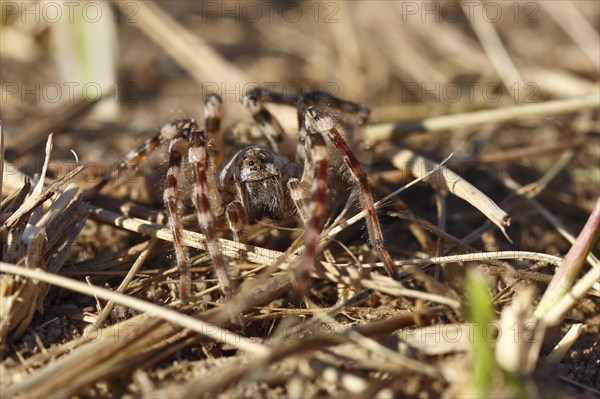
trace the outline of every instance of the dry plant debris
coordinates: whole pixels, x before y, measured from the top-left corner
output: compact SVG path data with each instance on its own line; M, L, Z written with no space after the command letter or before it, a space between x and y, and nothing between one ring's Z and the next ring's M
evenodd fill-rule
M593 397L600 394L600 266L597 247L600 194L600 35L600 6L595 2L286 2L278 4L251 2L157 2L124 0L101 4L105 40L94 43L80 6L72 18L48 19L48 2L3 2L1 26L0 196L0 391L3 397L549 397ZM320 253L309 291L300 302L294 297L296 269L302 256L303 230L295 220L247 226L243 252L225 228L218 239L237 287L235 296L227 301L219 291L194 214L184 220L184 242L192 255L193 297L185 304L177 300L178 273L172 262L172 238L158 193L164 188L165 148L127 173L91 202L81 197L112 165L168 121L185 114L198 118L204 94L217 90L225 100L224 132L242 125L251 132L256 129L238 102L246 90L258 86L289 94L321 90L368 105L373 111L358 150L376 198L387 247L399 272L395 279L387 276L364 232L365 211L356 208L344 189L331 184L327 224L320 237ZM577 257L577 269L551 307L534 312L543 295L551 296L556 267ZM291 107L271 106L292 141L297 139L296 115ZM94 98L69 95L116 74L121 80ZM94 70L94 46L101 54L115 54L114 70ZM83 47L72 48L58 36L66 28L81 35ZM91 81L65 81L65 65ZM56 54L72 54L70 62L52 60L52 46L62 46ZM242 314L243 324L232 323L232 314ZM42 23L31 23L35 12Z

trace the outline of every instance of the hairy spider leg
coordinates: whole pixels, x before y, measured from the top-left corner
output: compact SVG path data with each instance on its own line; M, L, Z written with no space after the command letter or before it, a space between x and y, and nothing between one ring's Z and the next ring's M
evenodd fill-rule
M89 201L93 199L106 185L112 181L116 180L119 175L124 169L136 166L151 153L163 143L173 139L181 132L188 130L196 126L195 120L187 118L178 120L164 125L160 132L151 138L147 140L138 148L127 153L122 160L113 166L110 171L104 174L97 183L84 194L84 200Z
M202 231L206 238L207 249L210 255L214 269L222 291L227 297L231 297L232 293L232 284L226 267L223 260L220 248L218 244L218 239L215 234L216 228L215 217L211 211L206 169L208 152L207 150L208 142L206 131L193 131L190 137L190 145L188 158L193 167L195 180L194 181L194 204L197 210L198 222Z
M317 253L320 233L324 222L325 214L327 187L327 176L329 157L325 141L322 135L310 128L306 142L307 151L310 151L310 157L307 157L305 163L313 163L313 171L311 193L311 200L307 217L305 239L305 252L301 266L298 271L296 297L301 298L304 294L310 278L310 274L314 268L314 264ZM298 213L303 213L302 209L298 209ZM303 201L300 208L304 208Z
M307 182L309 180L302 180L294 177L290 177L287 182L287 186L288 192L296 210L299 218L305 227L309 221L308 211L305 201L306 196L307 196L306 192L303 188L303 182Z
M246 106L250 111L255 121L265 127L266 132L277 130L278 123L268 112L264 106L265 103L273 103L294 106L297 110L299 140L297 144L297 160L303 161L305 155L308 155L304 144L307 135L305 117L306 109L311 106L330 108L335 109L346 114L356 115L357 121L357 125L351 140L354 145L360 142L364 136L364 132L370 113L370 109L365 105L344 100L326 92L310 92L300 96L290 96L276 93L264 88L256 88L247 92L244 98ZM273 120L274 127L267 126Z
M182 239L182 227L177 209L178 197L177 185L180 179L182 162L185 160L192 165L195 178L193 185L194 194L193 201L196 208L199 224L206 238L207 248L221 289L226 296L231 297L232 286L224 264L215 234L215 218L212 211L223 213L223 202L216 187L216 167L214 158L209 152L210 140L207 136L207 131L214 136L219 132L221 113L221 102L219 97L215 95L208 95L205 101L204 110L206 131L199 131L195 124L190 125L174 134L173 130L179 129L177 124L170 129L166 127L162 129L163 135L171 138L169 166L167 174L167 183L164 195L164 200L168 213L169 225L173 235L177 265L180 272L180 292L182 301L187 301L191 292L191 278L189 274L189 260ZM211 184L214 190L208 189Z
M300 139L299 145L300 147L306 136L306 120L305 116L306 110L310 107L329 108L334 109L346 114L355 115L357 119L355 131L350 139L354 147L364 138L364 130L366 127L370 113L370 109L366 106L362 104L352 102L338 98L327 92L309 92L297 98L296 105L298 112L299 140Z
M280 123L267 109L264 105L267 102L276 102L274 100L284 101L282 96L273 97L269 98L264 90L259 91L255 89L247 93L243 98L244 105L256 123L260 125L263 133L268 141L273 151L279 152L283 151L282 146L285 146L285 133Z
M182 119L164 125L160 132L137 149L130 152L107 173L100 180L95 186L86 193L86 199L90 200L107 184L118 176L125 168L137 165L153 151L163 143L169 141L169 164L163 198L167 212L169 227L173 235L176 262L180 273L180 296L183 301L187 301L191 292L191 278L189 274L189 260L182 238L182 227L179 217L177 206L179 198L178 189L178 183L181 179L181 170L185 160L189 161L188 146L193 156L197 156L196 150L189 145L194 136L198 136L198 127L194 119ZM201 219L214 221L211 210L217 214L222 214L224 207L216 183L216 162L212 153L201 166L194 165L196 180L196 191L201 192L200 196L196 195L196 200L200 198L198 209L199 222L207 239L207 247L213 263L221 288L226 295L231 295L231 284L222 261L220 250L214 237L215 230L212 224L202 223ZM221 112L221 98L215 94L209 94L206 98L204 105L205 124L206 130L211 137L215 137L220 130ZM210 216L206 217L205 198L209 198ZM203 147L206 154L207 147Z
M210 93L206 96L204 106L205 128L210 138L214 139L220 131L221 122L222 118L222 99L218 94L214 93Z
M353 181L359 187L360 191L358 197L362 209L366 209L368 213L366 218L366 222L370 243L378 252L389 275L394 277L396 273L391 257L383 245L384 241L382 232L376 212L372 195L367 180L367 175L364 169L340 133L343 128L343 126L329 114L315 107L309 107L307 110L307 120L316 131L323 135L338 153L349 171Z
M181 174L181 168L185 152L188 146L187 137L176 137L170 142L169 155L169 165L167 173L166 184L163 196L163 200L167 209L169 227L173 235L173 239L177 265L180 273L180 297L183 302L187 302L191 291L191 278L189 275L189 263L188 256L183 243L182 236L182 226L179 220L177 205L178 203L178 184Z
M227 205L225 210L226 218L230 231L232 232L233 240L238 243L242 243L246 237L243 234L243 225L246 218L245 213L243 207L239 201L233 201Z
M217 155L216 142L220 141L220 128L222 116L222 102L221 97L216 94L212 93L206 96L204 107L205 127L208 137L207 148L206 173L207 177L208 193L207 193L213 215L218 216L222 215L224 211L224 204L219 192L217 181Z
M283 104L293 106L295 106L298 96L290 96L279 93L274 92L268 89L262 87L258 87L250 90L245 94L246 97L251 98L255 101L262 103L268 103Z

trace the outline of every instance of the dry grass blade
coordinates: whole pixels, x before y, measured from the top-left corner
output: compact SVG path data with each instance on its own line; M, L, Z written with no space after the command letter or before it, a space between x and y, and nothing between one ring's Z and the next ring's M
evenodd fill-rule
M548 13L575 42L587 56L589 60L595 64L597 68L600 68L600 41L598 33L590 23L586 20L571 2L563 1L561 2L540 2L540 4Z
M534 315L537 319L544 319L545 316L564 295L570 290L577 278L586 259L600 236L600 198L599 196L592 212L577 238L575 242L569 250L560 266L556 271L552 280L536 308ZM594 266L593 271L600 272L598 268Z
M433 117L417 121L378 124L369 126L366 132L366 137L373 142L385 141L400 138L407 133L418 131L435 132L484 124L504 122L519 119L557 115L591 109L598 109L600 105L600 96L596 94L585 96L565 99L563 100L549 101L536 104L528 104L467 113Z
M262 355L268 354L268 349L258 344L251 343L236 334L232 332L223 330L217 326L153 304L116 292L99 287L88 285L75 280L44 272L38 269L31 270L2 262L0 265L0 272L17 275L59 286L74 291L87 295L93 295L149 314L190 329L200 334L243 350Z
M538 194L557 176L559 172L563 170L575 155L573 150L569 149L562 154L560 158L537 182L533 183L526 187L520 185L509 176L505 176L503 179L504 184L509 188L513 190L523 198L541 214L549 223L553 225L557 232L572 245L576 242L576 238L563 223L539 202L533 197ZM590 251L587 255L587 261L595 268L600 271L600 262L596 256ZM527 189L533 187L534 190Z
M515 331L514 336L510 334L504 334L498 337L498 343L496 347L496 360L505 370L515 373L525 373L530 372L537 362L536 343L536 339L531 339L532 331L536 324L530 322L531 310L531 306L534 296L534 287L523 284L519 284L515 289L517 295L509 306L505 308L501 314L499 322L499 328L503 331L509 331L509 329Z
M367 270L357 269L350 267L350 265L343 265L333 264L326 262L321 262L325 269L324 271L317 270L315 274L334 282L342 283L350 287L358 286L363 288L388 294L389 295L401 297L411 297L446 305L456 309L460 309L460 302L452 298L406 288L399 282L387 276L379 275L371 273Z
M226 60L203 40L192 33L153 2L137 1L114 1L125 16L130 15L131 9L135 10L136 25L149 37L193 76L200 85L206 82L222 82L227 87L235 87L241 83L250 81L249 77L241 70Z
M459 239L449 234L435 226L426 220L406 211L402 212L396 212L390 211L387 212L388 216L395 217L413 222L418 224L428 231L434 234L439 238L445 241L453 244L457 247L464 251L469 252L477 252L476 249L466 244Z
M63 265L73 242L81 229L86 217L80 212L81 200L77 195L78 187L72 184L60 195L56 199L45 214L38 218L39 206L32 215L27 225L22 232L18 229L8 229L5 233L8 239L3 249L4 260L16 261L22 263L23 267L32 268L39 267L52 272L58 272ZM19 337L29 325L35 311L40 308L47 292L47 286L39 281L25 280L9 275L3 275L0 281L0 299L2 303L0 310L0 319L2 326L2 334L0 341L4 346L9 333L12 339Z
M42 143L47 136L49 132L54 132L59 130L91 111L100 98L93 99L79 99L67 102L58 109L51 112L48 116L39 119L21 131L19 135L15 135L10 142L10 148L14 156L18 157Z
M26 181L30 181L30 177L21 171L13 164L3 160L3 165L2 167L4 170L3 182L2 189L6 191L1 193L4 196L9 196L13 192L22 188Z
M363 210L346 220L344 213L340 214L328 229L324 231L322 240L328 239L335 236L349 226L359 221L367 216L367 210ZM432 169L424 173L409 183L389 194L375 203L375 208L378 209L382 206L389 200L407 189L415 185L419 182L427 178L441 169L448 159L450 159L451 155L444 160L440 164L436 164Z
M433 356L464 352L468 353L472 348L473 330L474 326L470 323L450 323L448 324L435 324L425 327L399 331L398 335L402 343L408 344L412 348L419 351L423 355ZM447 337L453 337L450 339L440 339L440 328L444 331L441 335ZM443 375L451 376L452 374L442 368Z
M399 265L408 264L413 264L415 265L431 263L465 262L474 261L484 261L502 259L522 260L527 259L534 261L548 263L557 266L564 260L562 258L543 253L538 253L526 251L494 251L492 252L473 253L458 255L453 255L420 259L411 259L396 261L395 263Z
M376 341L361 334L354 329L350 328L344 330L339 334L341 338L344 338L363 348L379 357L382 362L389 362L400 368L407 368L420 373L434 377L439 377L440 373L437 369L421 361L410 358L392 350L384 346ZM330 325L334 325L335 321L326 314L317 314L317 318Z
M49 363L26 378L8 387L3 388L3 393L7 396L13 396L17 393L24 396L46 397L51 394L57 396L68 396L80 391L84 387L96 381L115 375L123 376L131 372L133 364L139 367L149 361L155 362L186 346L196 343L203 336L195 334L193 330L183 329L177 325L143 314L117 324L86 335L86 341L58 361ZM244 303L250 306L263 306L289 291L290 283L288 275L280 275L269 278L261 285L248 294ZM199 313L194 316L216 325L227 325L231 323L231 314L227 308L218 308ZM123 295L95 287L96 294L106 291L108 300ZM167 317L179 320L182 315L153 305L165 312ZM227 333L219 337L211 336L211 340L228 340ZM88 285L81 283L81 287L86 293L90 292ZM200 320L186 317L195 326ZM203 331L210 335L219 330L210 329ZM127 302L135 299L124 296ZM250 347L252 343L242 338ZM23 269L17 268L16 271L22 273ZM404 321L413 320L409 316ZM49 278L58 277L49 274ZM135 300L141 302L146 305L145 301Z
M554 326L558 324L567 312L570 309L578 303L594 284L598 282L598 271L593 269L585 274L573 287L569 293L561 298L551 310L544 316L542 320L545 325Z
M117 289L117 292L123 293L127 287L146 260L148 256L154 248L156 243L156 239L152 239L140 254ZM94 328L100 328L104 322L110 314L114 307L115 303L114 301L109 301L98 316L96 320L93 325Z
M482 13L473 13L471 18L468 19L487 55L499 76L500 76L505 86L509 88L516 84L521 87L525 87L525 83L506 50L495 29L492 23L487 20ZM461 5L465 14L470 13L470 7L462 0Z
M78 213L81 202L77 196L78 186L71 185L53 201L46 213L43 212L43 202L53 194L53 190L61 181L44 191L44 181L50 158L52 147L52 135L49 135L46 147L46 155L39 181L26 199L30 185L25 181L19 193L3 211L10 216L2 224L1 230L2 240L0 241L2 257L1 261L17 262L27 268L40 268L54 272L59 271L65 261L72 243L83 226L85 215ZM0 320L2 328L0 338L0 344L4 350L8 338L14 339L20 337L28 327L36 310L40 308L47 292L47 286L39 281L24 280L16 276L3 275L0 280Z
M575 342L581 335L584 331L583 324L581 323L577 323L572 325L568 332L563 337L560 341L553 349L551 353L546 358L549 362L554 363L559 363L575 343Z
M5 223L9 227L15 223L23 216L31 211L39 204L44 186L44 181L49 162L52 149L52 134L50 134L47 140L45 152L45 158L39 180L33 190L31 194L24 203L20 206L18 210L11 215Z
M468 262L472 261L489 263L498 267L486 269L485 273L496 276L511 276L523 280L540 282L548 284L551 280L552 276L534 272L512 270L504 264L493 264L500 259L508 259L521 261L526 259L549 264L556 266L560 265L562 259L548 254L523 251L502 251L498 252L471 253L460 255L451 255L439 257L410 259L402 260L393 262L396 266L419 265L423 265L427 267L434 264L439 264L457 262ZM374 268L384 268L383 262L377 262L375 263L362 263L360 266L365 269ZM344 269L355 265L347 264L330 264L323 262L321 263L325 265L333 265L340 269ZM403 278L410 275L414 272L405 272L398 275ZM354 280L350 279L343 278L344 283ZM338 282L338 278L327 277Z
M156 392L155 395L172 397L207 396L223 390L235 384L250 374L257 378L256 371L268 372L267 366L295 356L304 356L308 353L327 347L345 342L348 340L330 339L331 334L322 335L310 335L305 339L289 339L283 340L273 347L271 356L266 359L242 359L233 364L227 364L211 373L211 378L173 384L163 391ZM347 330L342 330L337 336L343 335L353 331L367 337L381 336L405 327L415 326L415 315L407 314L382 320L378 320L360 325L347 327ZM426 324L441 314L440 308L430 308L422 311L419 315ZM313 325L318 329L318 325Z
M547 326L555 326L560 322L569 309L576 305L581 299L590 289L594 284L598 282L598 270L592 269L585 274L573 287L570 291L559 300L553 308L546 313L540 321Z
M7 343L8 339L19 338L25 331L29 325L38 306L43 299L46 291L46 285L37 281L25 280L9 275L1 275L0 280L0 323L1 327L0 334L0 349L3 353L7 348ZM38 261L41 256L40 251L43 244L43 237L39 234L32 243L33 248L37 248L39 250L30 253L29 259Z
M510 224L510 219L506 212L501 209L490 198L464 179L449 169L438 164L407 149L403 149L390 144L385 151L385 155L397 169L404 171L408 171L417 178L421 178L430 171L435 170L433 174L423 179L427 182L441 189L456 195L469 203L479 210L485 215L506 234L505 230Z
M173 237L171 231L161 225L153 224L139 219L131 218L90 205L88 205L91 218L106 223L128 230L163 240L173 242ZM219 241L221 245L223 254L232 258L238 258L243 254L246 259L254 263L271 265L277 259L281 257L282 253L280 252L245 244L241 244L231 240L220 238ZM204 235L193 231L183 230L183 242L186 246L202 250L206 250L206 241Z

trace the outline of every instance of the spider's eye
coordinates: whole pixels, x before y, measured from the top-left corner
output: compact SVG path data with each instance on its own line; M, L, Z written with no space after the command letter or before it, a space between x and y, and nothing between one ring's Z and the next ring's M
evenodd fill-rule
M249 166L254 166L254 162L255 161L251 160L248 162Z

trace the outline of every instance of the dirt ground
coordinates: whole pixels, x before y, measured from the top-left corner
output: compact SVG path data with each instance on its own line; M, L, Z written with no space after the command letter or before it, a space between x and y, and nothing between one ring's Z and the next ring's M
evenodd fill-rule
M600 288L597 277L555 322L533 313L560 264L600 199L600 5L594 1L457 2L327 1L244 2L206 1L34 2L1 2L0 67L3 170L0 237L2 266L50 272L88 285L80 290L19 276L4 268L0 278L1 390L3 397L416 397L598 397L600 393ZM178 191L192 280L192 296L186 304L179 299L180 279L163 199L169 155L167 142L134 167L125 168L93 198L85 195L130 151L140 147L167 123L181 117L196 118L202 128L204 96L216 91L224 100L220 135L210 143L220 166L242 130L265 141L261 127L244 107L242 96L258 86L293 98L317 90L370 108L369 125L361 127L357 115L331 111L331 101L316 107L330 111L364 168L375 202L385 244L398 274L390 278L364 217L352 218L366 207L358 181L331 142L324 223L316 262L302 298L297 297L307 230L290 204L279 220L266 219L243 228L243 243L235 242L224 215L216 215L215 230L235 292L230 298L221 292L192 201L194 172L185 168ZM279 153L300 164L297 109L291 105L266 104L286 134ZM575 279L578 283L600 270L597 243ZM310 179L302 184L309 220L316 211ZM108 289L145 302L127 303ZM417 178L421 180L398 194L385 197ZM442 170L423 176L450 155ZM47 178L38 184L44 166Z

